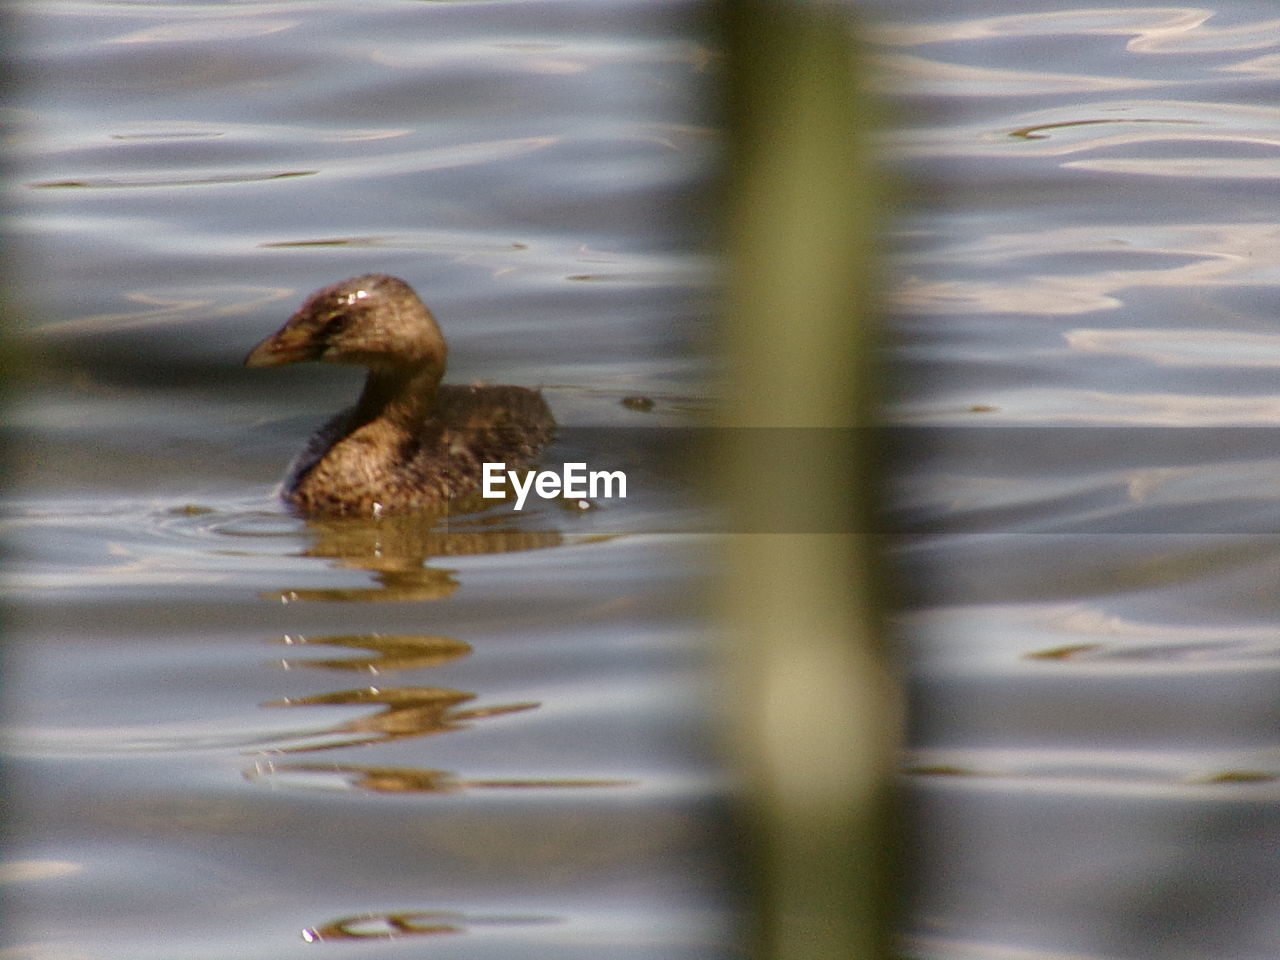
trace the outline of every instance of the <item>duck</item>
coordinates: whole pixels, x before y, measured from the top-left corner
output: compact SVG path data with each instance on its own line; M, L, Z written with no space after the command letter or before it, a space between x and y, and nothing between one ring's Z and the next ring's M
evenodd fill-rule
M369 370L357 402L330 419L313 435L289 467L279 493L291 510L305 517L379 517L387 514L468 512L492 504L481 499L484 463L505 462L507 471L530 468L555 436L556 422L540 391L517 386L443 385L449 347L434 316L408 282L386 274L370 273L327 286L313 292L279 330L258 343L245 358L245 365L257 369L311 361L362 366Z

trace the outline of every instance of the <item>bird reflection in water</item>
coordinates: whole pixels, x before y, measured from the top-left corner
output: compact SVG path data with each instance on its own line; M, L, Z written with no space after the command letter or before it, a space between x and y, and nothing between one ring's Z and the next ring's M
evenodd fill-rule
M557 778L463 779L448 771L418 768L326 764L278 763L271 761L260 761L253 770L245 772L248 779L275 778L319 788L359 789L380 793L452 794L475 789L581 789L634 786L637 781L618 779Z
M556 547L563 543L563 535L554 530L511 529L509 516L472 517L443 527L439 520L410 515L385 517L376 520L343 518L310 521L306 528L312 542L303 555L334 560L338 568L370 571L378 587L342 587L285 589L262 594L265 598L287 603L299 601L340 602L383 602L438 601L450 597L458 587L455 571L429 565L433 558L503 554Z
M428 566L431 557L490 554L552 547L562 542L559 532L503 529L506 517L468 517L461 529L440 529L423 517L393 516L375 519L341 518L309 521L308 530L314 540L306 555L335 559L341 568L373 570L379 587L296 589L263 595L287 602L295 600L380 602L433 601L446 599L458 586L454 571ZM329 727L285 735L286 744L266 747L264 752L279 755L379 744L461 730L482 719L535 709L539 704L531 702L485 706L466 706L478 696L473 692L433 686L383 685L271 700L265 707L368 706L378 708L370 714ZM291 633L280 641L294 648L320 645L366 651L369 655L325 658L292 657L279 661L286 670L304 667L367 673L381 678L400 671L432 669L470 655L471 645L451 637L428 634L357 634L310 637ZM372 774L359 785L368 790L385 781ZM436 772L422 770L420 783L432 783Z
M443 733L467 728L475 720L534 709L536 702L458 709L476 694L444 688L406 687L373 687L271 701L263 706L377 705L385 708L371 715L311 733L294 734L289 738L312 740L265 751L277 755L358 746ZM249 779L268 778L303 786L365 790L381 793L446 794L475 789L586 788L632 785L632 781L612 779L463 779L449 772L425 768L291 763L262 760L244 774ZM450 637L430 635L372 635L286 636L281 642L292 647L327 646L370 651L370 656L281 660L285 668L308 667L383 675L405 670L432 669L471 654L471 646Z
M336 920L319 927L303 930L302 937L307 943L340 940L385 940L413 936L433 935L466 932L475 926L536 924L558 922L559 918L531 916L485 916L469 915L451 911L413 911L362 914Z
M268 707L286 707L332 705L349 706L380 705L385 709L310 735L321 742L276 748L271 753L296 753L388 742L464 729L472 720L533 709L540 705L532 702L466 709L457 709L463 704L475 698L476 694L444 688L424 687L369 687L318 695L283 699L264 703Z
M314 646L320 645L369 651L371 656L315 659L295 658L282 660L281 665L288 669L306 667L361 672L378 675L406 670L434 668L469 655L473 650L470 645L450 637L433 635L339 635L315 637L285 636L280 642L293 647Z

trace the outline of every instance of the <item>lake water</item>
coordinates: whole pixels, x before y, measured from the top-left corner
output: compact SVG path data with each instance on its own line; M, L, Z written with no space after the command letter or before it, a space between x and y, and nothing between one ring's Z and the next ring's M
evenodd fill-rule
M717 538L687 534L680 502L631 498L587 513L500 510L435 529L308 525L282 512L271 490L305 435L356 391L355 371L315 367L244 371L242 356L317 286L374 269L403 276L421 290L451 340L451 379L540 385L566 430L688 425L708 409L716 297L703 229L712 213L717 121L707 94L718 58L682 2L66 4L46 0L11 9L8 214L11 319L25 376L6 418L9 637L4 692L8 833L1 870L6 958L405 957L697 958L735 955L736 912L721 767L711 744L710 622L701 598L717 567ZM886 416L916 443L891 487L902 662L912 700L905 769L911 877L902 953L925 958L1273 958L1280 950L1280 747L1276 739L1280 511L1277 507L1280 230L1269 202L1280 176L1280 22L1267 2L1194 8L885 1L869 5L869 50L893 120L885 152L905 206L893 232Z
M900 521L919 532L896 553L908 604L900 622L913 710L908 754L915 876L906 933L909 954L924 957L1257 958L1280 952L1280 777L1277 574L1280 568L1277 284L1280 280L1280 234L1272 201L1280 174L1280 113L1274 106L1280 56L1280 22L1268 3L1221 3L1211 9L991 2L943 13L941 3L889 7L875 38L885 88L905 92L891 156L913 208L900 225L891 351L892 418L931 431L893 489Z

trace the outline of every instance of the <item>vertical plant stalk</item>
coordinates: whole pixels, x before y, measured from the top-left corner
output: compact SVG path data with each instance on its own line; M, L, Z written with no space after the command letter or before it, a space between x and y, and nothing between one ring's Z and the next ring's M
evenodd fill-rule
M897 687L879 638L880 579L870 521L874 513L874 457L864 441L874 416L874 308L878 260L876 244L886 193L874 166L868 103L861 93L856 39L847 13L820 4L726 0L725 15L729 67L725 93L730 132L725 218L729 291L723 330L726 367L716 483L743 532L768 526L783 504L802 503L796 529L776 533L738 532L731 539L725 598L728 736L745 785L743 811L753 874L753 956L775 960L888 957L893 785L900 713Z

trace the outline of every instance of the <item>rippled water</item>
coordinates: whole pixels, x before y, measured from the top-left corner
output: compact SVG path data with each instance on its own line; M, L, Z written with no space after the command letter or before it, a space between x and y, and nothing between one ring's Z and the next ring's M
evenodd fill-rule
M716 147L705 86L717 59L677 3L24 3L11 12L13 71L24 80L8 139L17 332L32 352L5 434L17 482L6 504L10 617L4 735L14 807L3 869L7 957L409 956L673 957L726 955L732 942L717 766L708 749L702 587L715 563L705 539L681 534L677 507L640 498L586 514L495 512L435 529L306 525L282 513L270 490L304 435L356 389L352 370L241 371L240 358L315 286L372 269L403 275L421 289L451 338L451 378L539 385L566 427L686 425L705 409L712 280L701 245ZM1273 958L1280 951L1278 821L1275 443L1275 401L1276 178L1280 178L1280 25L1269 4L1099 8L1000 1L969 7L935 2L873 3L870 49L894 119L885 150L907 205L894 236L889 417L931 432L892 487L893 515L916 531L894 551L904 611L896 624L913 703L907 757L911 884L902 951L918 958Z
M25 82L11 113L10 231L17 239L17 332L30 348L27 383L10 411L8 435L17 482L6 511L12 641L7 658L5 747L15 812L5 853L5 957L284 957L320 949L367 957L413 953L425 940L454 956L668 957L721 955L728 940L718 824L721 789L707 746L700 587L710 564L704 545L638 518L662 508L645 495L584 512L500 509L428 529L411 522L307 525L283 513L271 489L308 433L355 394L354 370L243 371L240 359L315 287L373 269L405 276L434 308L451 342L451 378L540 385L574 445L576 428L676 424L704 403L699 343L710 325L710 273L695 220L706 207L713 145L703 93L707 52L680 5L358 3L24 4L15 10L14 68Z
M1280 25L1268 4L1224 3L1213 9L983 5L984 16L937 15L929 4L876 30L883 85L905 95L891 153L905 189L917 203L898 234L900 281L893 293L893 418L935 430L895 489L896 508L922 526L897 554L910 605L899 624L908 658L913 710L909 763L915 856L908 952L921 957L1274 957L1280 949L1278 670L1276 573L1280 550L1275 430L1276 418L1278 231L1273 199L1280 174L1280 112L1274 107Z

